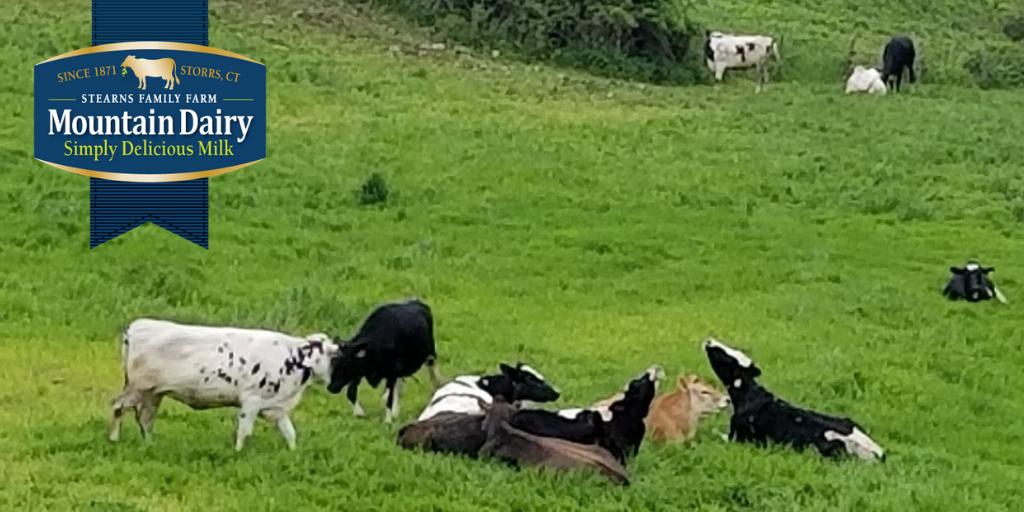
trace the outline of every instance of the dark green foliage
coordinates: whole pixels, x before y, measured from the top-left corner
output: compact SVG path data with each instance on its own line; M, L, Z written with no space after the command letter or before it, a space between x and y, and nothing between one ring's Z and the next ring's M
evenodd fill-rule
M390 190L386 180L381 174L374 172L364 182L358 191L359 201L360 205L373 205L386 203L390 195Z
M703 35L701 30L686 17L686 9L669 0L388 0L393 4L449 37L482 47L505 47L526 55L549 59L608 76L658 82L693 82L698 75L700 60L697 56Z
M973 51L963 65L978 86L985 89L994 88L1016 87L1024 85L1024 56L1019 45L1006 43L998 44L994 43Z
M1019 13L1009 17L1005 21L1003 27L1003 32L1010 40L1017 42L1024 40L1024 13Z

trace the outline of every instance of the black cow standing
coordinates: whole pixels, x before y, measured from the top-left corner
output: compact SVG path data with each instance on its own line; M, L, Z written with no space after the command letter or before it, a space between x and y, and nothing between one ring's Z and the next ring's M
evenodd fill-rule
M405 302L385 304L374 310L364 322L355 336L348 343L340 344L339 353L332 362L332 372L327 391L336 394L348 385L347 395L357 416L365 414L358 400L358 385L363 378L374 388L384 379L386 383L386 421L390 422L398 413L400 379L411 376L426 363L435 387L440 381L435 365L436 356L432 314L429 306L418 300L410 300Z
M906 36L894 36L886 45L883 52L883 62L882 79L890 90L900 91L904 70L908 71L910 83L915 83L914 63L916 54L913 42Z
M885 461L885 451L869 437L858 424L847 418L831 416L799 408L780 399L757 383L756 379L762 372L747 355L710 338L703 346L714 372L727 388L734 410L730 423L729 440L764 445L771 443L786 445L799 449L814 446L822 456L833 457L846 453L868 461Z
M991 267L983 267L977 261L971 260L966 263L964 267L950 267L952 276L943 291L943 295L952 300L965 300L969 302L976 302L989 300L995 298L1001 302L1007 303L1005 298L987 275L995 269Z

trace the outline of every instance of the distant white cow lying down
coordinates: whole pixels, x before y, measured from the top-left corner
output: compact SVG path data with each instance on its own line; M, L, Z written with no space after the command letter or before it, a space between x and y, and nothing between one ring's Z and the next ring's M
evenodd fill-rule
M126 409L134 408L143 438L150 438L156 413L163 397L169 396L196 409L239 407L235 450L241 450L247 437L251 434L257 415L275 423L289 448L294 448L296 433L289 416L313 376L326 382L330 376L331 359L339 350L327 335L317 333L304 339L272 331L183 325L161 320L139 319L129 325L123 336L122 355L125 383L122 393L114 400L109 435L111 441L119 440L121 418Z
M874 68L867 68L858 65L853 70L846 84L846 93L863 92L870 94L886 94L887 89L879 71Z

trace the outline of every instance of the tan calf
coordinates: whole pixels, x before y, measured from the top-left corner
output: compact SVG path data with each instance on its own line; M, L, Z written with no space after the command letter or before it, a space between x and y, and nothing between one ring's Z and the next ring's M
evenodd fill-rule
M730 402L729 397L695 375L688 375L677 378L677 389L657 397L652 404L646 420L647 430L652 439L658 442L674 440L691 440L696 433L698 421L704 416L715 413L727 407Z

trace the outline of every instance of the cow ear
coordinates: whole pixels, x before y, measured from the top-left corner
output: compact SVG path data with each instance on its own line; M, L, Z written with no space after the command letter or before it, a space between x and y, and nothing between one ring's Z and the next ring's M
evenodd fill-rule
M508 365L503 363L499 363L499 369L503 375L510 376L514 375L516 373L515 369Z
M987 274L993 271L994 271L994 267L984 267L980 269L983 274Z
M686 390L691 382L690 376L679 376L677 379L677 387L682 390Z
M950 272L956 275L962 275L965 271L964 269L953 266L950 267Z

